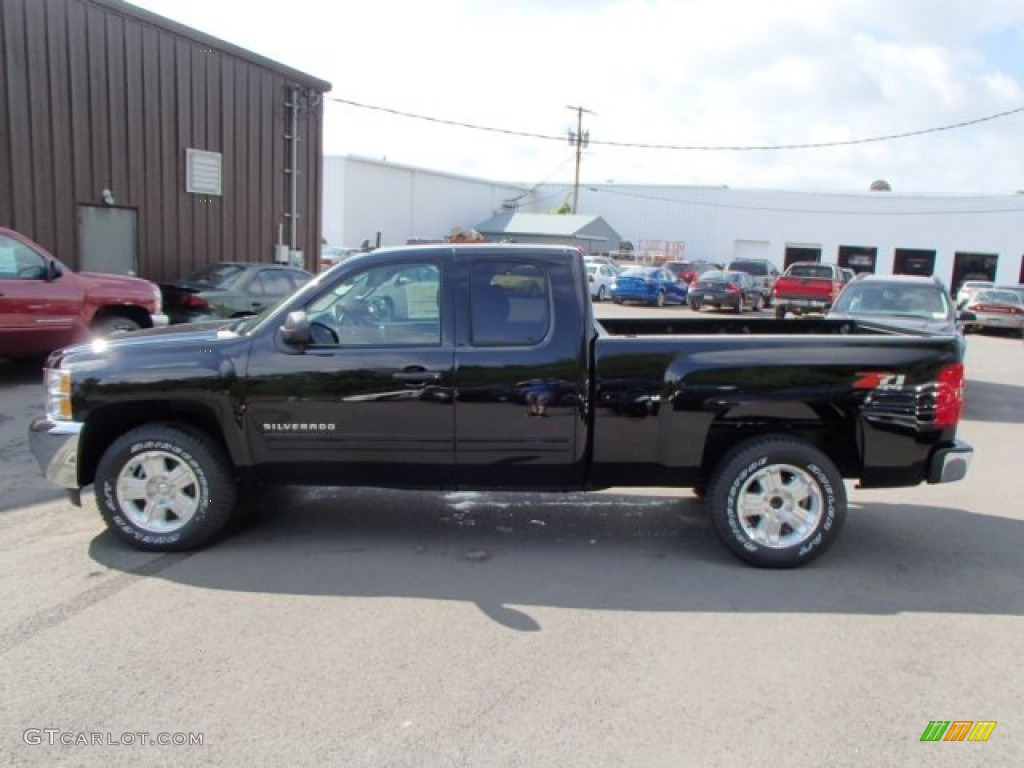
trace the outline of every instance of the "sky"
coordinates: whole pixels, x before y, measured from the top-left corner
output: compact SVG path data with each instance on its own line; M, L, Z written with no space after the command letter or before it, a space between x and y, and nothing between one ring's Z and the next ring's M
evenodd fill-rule
M131 0L136 5L332 83L324 105L324 154L363 156L450 173L529 185L574 182L576 150L568 139L582 108L582 129L590 136L580 160L580 183L699 185L846 193L867 191L873 181L883 178L898 195L1004 195L1024 190L1024 2L1018 0L366 0ZM796 149L776 148L804 144L836 145Z

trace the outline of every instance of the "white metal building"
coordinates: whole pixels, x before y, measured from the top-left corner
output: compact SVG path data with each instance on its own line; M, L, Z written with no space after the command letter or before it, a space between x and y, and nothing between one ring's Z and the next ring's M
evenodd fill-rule
M1024 283L1024 195L981 197L909 196L887 191L839 194L701 187L606 184L581 186L577 211L600 216L625 239L636 244L645 240L683 242L685 255L719 262L738 256L768 257L781 268L796 260L818 260L878 273L934 274L953 289L963 280L986 277L1001 283ZM398 244L414 239L441 239L455 227L469 228L511 205L521 212L549 212L571 197L571 185L543 185L533 188L469 178L359 158L325 158L324 234L333 245L353 245L381 233L381 245Z

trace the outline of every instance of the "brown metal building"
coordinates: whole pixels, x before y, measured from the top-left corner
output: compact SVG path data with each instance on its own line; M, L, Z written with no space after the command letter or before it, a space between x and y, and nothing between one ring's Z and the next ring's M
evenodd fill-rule
M28 234L73 268L135 273L155 281L172 280L208 263L225 260L268 262L289 256L283 251L301 251L306 268L315 267L321 238L322 94L330 90L330 84L118 0L0 0L0 224Z

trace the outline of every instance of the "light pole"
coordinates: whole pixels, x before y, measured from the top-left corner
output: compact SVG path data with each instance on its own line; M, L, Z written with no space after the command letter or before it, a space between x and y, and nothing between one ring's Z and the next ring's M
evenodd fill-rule
M574 183L573 192L572 215L577 213L579 186L579 176L582 148L589 145L589 131L585 132L582 129L582 115L585 111L588 114L595 114L594 112L581 106L566 106L577 113L577 125L575 133L571 129L568 135L570 145L575 145L576 150Z

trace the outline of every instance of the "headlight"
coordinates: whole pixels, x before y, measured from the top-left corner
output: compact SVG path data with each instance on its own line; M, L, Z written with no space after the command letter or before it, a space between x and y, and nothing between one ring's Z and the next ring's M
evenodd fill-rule
M46 414L48 418L58 421L72 421L71 392L71 376L70 371L63 369L45 369L44 378L44 384L46 392Z

